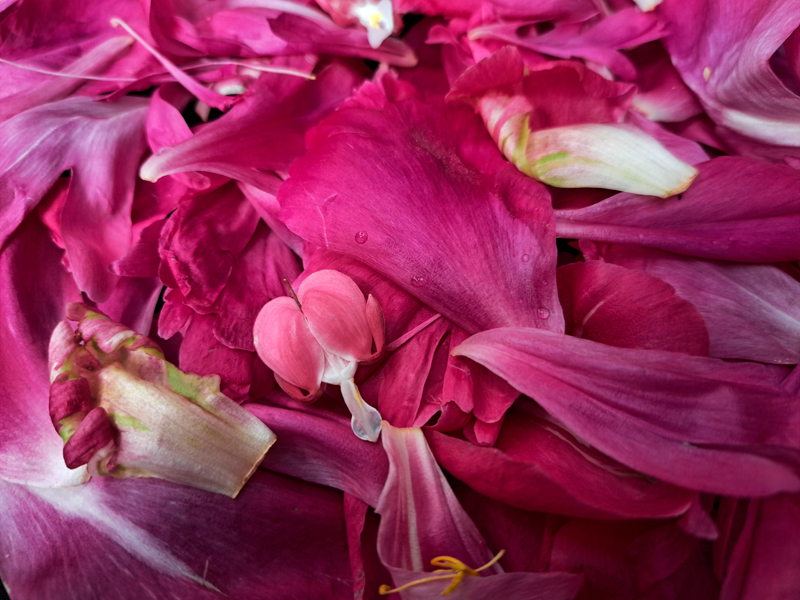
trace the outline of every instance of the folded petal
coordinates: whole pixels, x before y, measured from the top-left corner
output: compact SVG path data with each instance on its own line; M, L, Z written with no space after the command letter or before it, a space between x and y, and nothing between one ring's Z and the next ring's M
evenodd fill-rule
M735 148L739 145L737 135L757 141L764 145L781 147L777 159L781 160L783 154L798 157L800 96L783 84L770 66L770 58L800 24L800 6L789 0L778 0L757 5L733 3L721 5L705 0L665 0L659 10L665 20L672 24L671 33L664 41L673 63L685 82L699 98L706 112L717 125L716 133ZM763 152L745 143L742 147L746 154L759 156ZM726 52L717 52L718 48L726 48Z
M453 351L485 365L538 402L572 431L600 451L638 471L690 489L731 495L762 496L800 489L800 413L794 388L780 386L785 369L751 363L729 364L718 360L653 350L622 349L539 330L505 328L477 334Z
M681 195L656 203L650 197L619 194L587 208L556 211L556 228L559 236L563 237L643 245L704 258L748 262L774 262L800 259L800 239L796 234L800 225L800 198L795 192L800 182L800 173L792 168L739 157L719 157L697 166L700 173L690 188Z
M366 102L363 95L324 120L309 137L310 152L292 165L289 180L280 188L281 217L292 231L319 246L359 259L468 331L476 331L500 323L525 323L558 330L563 326L553 287L555 249L552 243L549 222L549 200L543 188L504 163L480 124L466 107L446 106L441 102L423 103L414 99L392 102L383 97L384 106L359 107L356 102ZM389 156L392 160L376 161L375 156Z
M166 175L192 171L205 171L219 174L274 192L280 182L274 176L268 177L264 171L285 172L295 159L305 152L304 134L307 130L349 96L361 77L343 65L333 64L321 73L314 82L283 75L264 73L256 82L247 96L222 117L199 130L194 136L172 146L163 148L142 165L140 173L144 180L155 181Z
M675 288L678 295L691 303L699 311L707 327L710 340L710 355L719 358L733 358L775 363L796 364L800 361L800 314L796 300L800 291L800 283L779 265L747 264L703 260L680 256L657 250L633 246L599 244L591 251L597 258L632 269L639 269L657 277Z
M676 290L663 281L640 271L617 268L613 265L596 262L568 264L558 269L559 294L567 325L567 334L623 348L659 349L701 356L709 356L709 335L700 312L689 302L676 295Z

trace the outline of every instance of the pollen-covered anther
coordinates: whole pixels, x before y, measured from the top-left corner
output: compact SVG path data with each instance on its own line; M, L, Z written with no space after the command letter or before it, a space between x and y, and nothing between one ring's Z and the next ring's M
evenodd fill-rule
M452 580L450 584L442 591L441 596L445 596L456 590L463 579L467 576L480 576L479 572L484 570L495 564L504 554L506 550L500 550L494 558L484 565L476 569L471 568L461 561L455 558L447 556L434 557L431 561L432 566L445 568L435 570L434 573L448 573L419 579L394 589L391 588L387 585L381 585L378 592L382 595L387 595L393 593L400 592L411 587L435 581L446 580Z

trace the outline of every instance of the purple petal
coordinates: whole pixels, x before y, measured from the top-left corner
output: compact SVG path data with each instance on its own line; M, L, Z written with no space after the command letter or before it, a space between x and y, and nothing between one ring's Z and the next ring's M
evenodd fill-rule
M492 554L472 521L460 505L429 449L420 429L397 429L384 423L382 439L390 464L389 474L377 508L382 518L378 536L378 552L381 560L391 573L395 584L399 586L428 575L422 572L436 556L452 556L476 569L491 560ZM496 563L478 577L466 576L458 587L459 597L469 599L500 597L511 599L570 599L575 597L582 583L582 577L564 574L505 573ZM446 588L448 581L434 581L409 588L403 594L403 598L416 599L430 598Z
M502 323L529 324L559 330L563 324L553 285L555 252L549 220L549 200L542 187L503 162L480 122L467 107L447 106L440 102L425 104L411 99L395 103L384 100L384 107L362 108L353 103L328 117L309 137L310 153L293 164L289 179L278 192L282 218L295 233L319 246L357 258L471 333ZM374 156L391 156L391 161L375 161ZM547 319L539 318L540 309L547 309Z
M592 448L586 448L572 434L556 423L524 409L513 409L506 416L494 448L479 447L462 440L435 432L427 432L426 436L437 461L450 473L480 493L509 505L522 509L592 518L655 518L680 515L688 508L692 493L646 478L609 459Z
M596 250L586 250L605 261L652 274L674 287L679 296L691 302L703 317L710 336L710 354L715 357L744 359L771 363L797 364L800 360L800 310L796 300L800 291L800 283L779 266L735 263L688 258L652 249L622 245L598 245Z
M690 188L681 195L658 202L649 197L626 194L618 194L588 208L556 211L556 234L563 237L644 245L704 258L748 262L774 262L800 259L800 238L796 235L800 224L800 197L794 191L800 183L800 172L791 168L738 157L720 157L698 165L700 173Z
M5 145L0 163L0 204L3 216L0 226L0 243L4 242L66 169L72 170L69 190L61 218L61 232L71 268L79 285L94 301L104 301L112 291L118 277L107 270L110 264L125 254L131 242L131 212L136 168L145 149L144 122L147 112L147 101L139 98L127 98L115 104L96 103L87 98L70 98L27 111L1 124L0 133Z
M61 264L62 251L53 244L45 227L34 217L29 217L11 237L0 255L0 358L0 371L3 384L0 400L3 417L0 421L0 437L3 441L0 456L0 473L5 480L42 486L74 485L84 480L85 471L70 471L65 467L62 456L63 443L53 428L48 411L48 346L51 333L64 316L64 304L80 299L75 283Z
M750 363L730 364L717 360L661 351L621 349L540 330L507 328L477 334L452 351L483 364L533 398L574 433L605 454L638 471L690 489L714 493L757 496L800 490L800 413L793 388L779 385L785 369Z
M341 497L340 493L259 469L236 500L156 480L120 481L95 481L79 487L57 489L27 488L0 481L0 494L4 508L0 515L4 535L0 545L0 573L14 600L57 600L65 597L133 599L170 596L203 600L224 597L260 600L297 595L310 598L353 599ZM307 578L310 569L317 576Z
M622 348L658 349L701 356L709 356L709 335L702 316L691 303L677 296L674 288L659 279L641 272L597 262L568 264L558 269L559 294L567 325L566 334Z

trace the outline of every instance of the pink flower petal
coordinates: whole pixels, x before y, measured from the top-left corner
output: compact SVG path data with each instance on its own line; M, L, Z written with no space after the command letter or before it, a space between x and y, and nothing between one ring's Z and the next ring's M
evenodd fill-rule
M686 488L714 493L761 496L800 489L800 414L792 381L780 386L785 369L750 363L729 364L718 360L661 351L622 349L540 330L505 328L477 334L452 351L483 364L532 397L572 431L600 451L638 471Z
M280 188L281 217L292 231L314 244L359 259L469 332L505 323L530 324L559 331L563 324L553 288L555 251L549 222L550 203L543 188L505 163L469 109L436 102L426 104L411 99L395 103L388 100L383 108L360 108L354 103L365 96L358 96L356 101L325 119L309 137L310 152L293 164L288 181ZM392 156L391 161L375 161L375 156ZM547 310L548 319L538 317L540 307Z
M625 194L618 194L588 208L556 211L556 228L559 236L563 237L643 245L704 258L748 262L771 262L796 260L800 258L800 239L796 234L800 225L800 199L794 191L800 183L800 173L792 168L736 157L720 157L698 165L700 173L690 188L680 196L657 202L648 197Z
M511 410L505 417L503 426L493 448L479 447L460 439L429 431L426 436L436 459L447 471L480 493L509 505L522 509L591 518L660 518L679 515L688 509L692 494L679 488L646 478L611 460L595 450L584 446L572 434L556 423L523 407Z

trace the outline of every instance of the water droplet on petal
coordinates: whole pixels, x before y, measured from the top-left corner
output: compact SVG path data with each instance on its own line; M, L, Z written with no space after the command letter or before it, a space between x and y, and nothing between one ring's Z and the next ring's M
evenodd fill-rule
M537 309L537 315L540 319L544 320L548 319L550 315L550 311L547 308L541 307Z
M427 279L423 276L416 276L411 279L411 285L415 287L422 287L426 285L427 283Z
M529 254L523 254L521 257L522 262L525 263L526 263L530 261L530 257Z
M367 232L362 230L363 231L358 231L355 235L355 239L356 243L360 244L364 244L368 239L368 234Z

